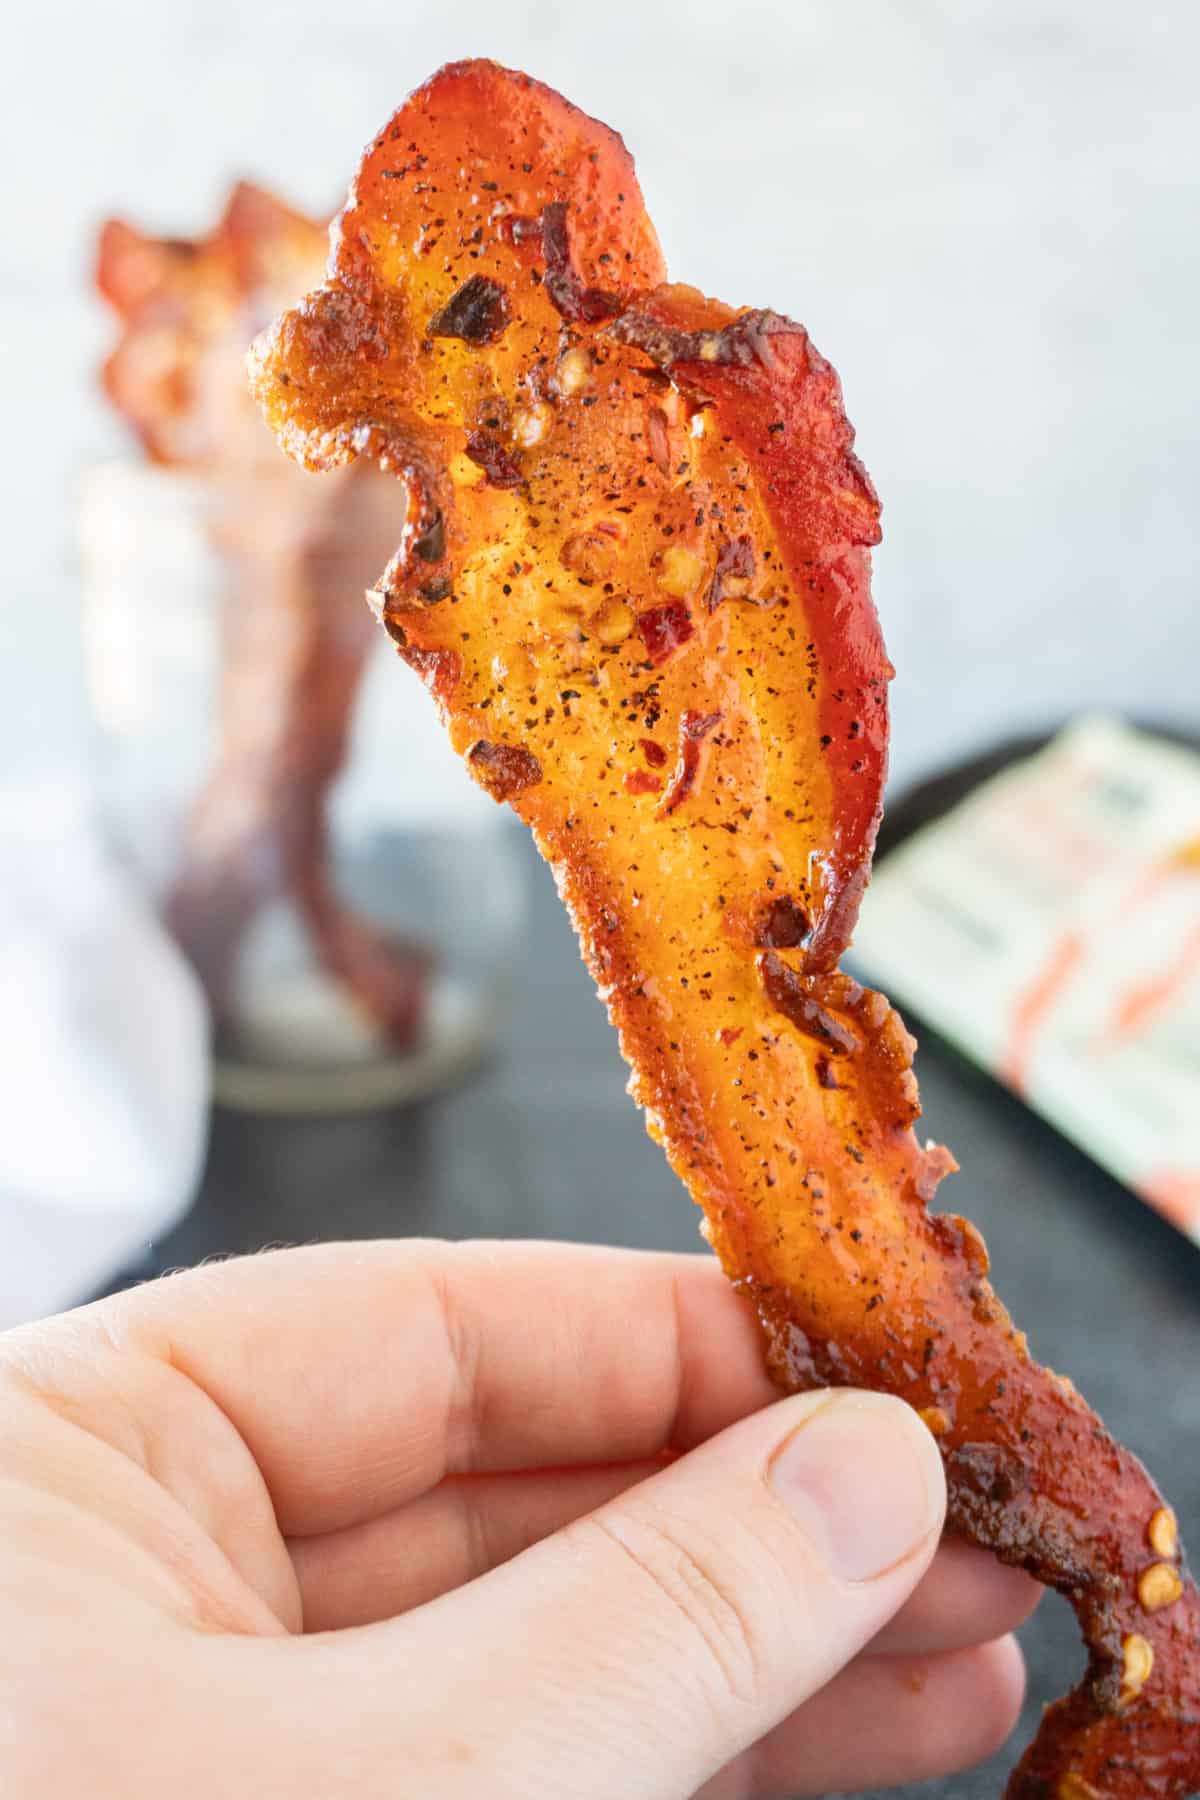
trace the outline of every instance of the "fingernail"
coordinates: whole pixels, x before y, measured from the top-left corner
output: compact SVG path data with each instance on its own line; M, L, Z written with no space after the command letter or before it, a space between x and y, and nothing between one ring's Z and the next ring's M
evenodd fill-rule
M893 1398L858 1392L834 1393L804 1421L778 1451L770 1467L770 1479L777 1494L800 1521L838 1579L859 1583L878 1577L899 1564L940 1527L944 1506L944 1484L938 1452L929 1433L909 1408Z

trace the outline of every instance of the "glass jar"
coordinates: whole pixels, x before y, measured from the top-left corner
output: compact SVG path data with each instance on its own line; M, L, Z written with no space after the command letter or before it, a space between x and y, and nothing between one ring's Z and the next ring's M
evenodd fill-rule
M519 840L509 819L473 784L447 744L430 698L391 650L362 597L398 539L404 499L397 485L366 466L311 477L282 462L234 485L134 462L100 466L87 473L79 500L85 663L96 732L96 786L112 837L150 892L204 986L213 1015L217 1098L254 1108L343 1109L417 1096L449 1080L488 1044L502 1011L525 901Z

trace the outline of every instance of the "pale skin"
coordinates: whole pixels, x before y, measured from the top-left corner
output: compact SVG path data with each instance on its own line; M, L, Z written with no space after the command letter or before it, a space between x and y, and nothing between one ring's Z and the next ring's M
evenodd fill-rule
M1028 1579L940 1536L945 1501L939 1458L925 1428L899 1401L843 1394L779 1398L765 1378L753 1321L710 1259L552 1246L407 1242L329 1246L210 1266L0 1338L0 1792L17 1800L160 1800L436 1797L440 1800L685 1800L872 1790L958 1769L992 1752L1015 1723L1024 1679L1012 1632L1037 1597Z

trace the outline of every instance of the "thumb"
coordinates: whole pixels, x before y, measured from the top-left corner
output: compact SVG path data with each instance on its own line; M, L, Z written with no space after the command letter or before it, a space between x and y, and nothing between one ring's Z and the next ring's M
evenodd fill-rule
M364 1750L364 1794L425 1791L450 1796L571 1794L573 1800L660 1800L689 1794L830 1680L877 1632L908 1596L934 1553L944 1514L944 1479L937 1447L915 1413L899 1401L868 1393L837 1391L788 1398L737 1424L645 1482L461 1590L386 1625L325 1640L319 1708L344 1770L348 1742Z

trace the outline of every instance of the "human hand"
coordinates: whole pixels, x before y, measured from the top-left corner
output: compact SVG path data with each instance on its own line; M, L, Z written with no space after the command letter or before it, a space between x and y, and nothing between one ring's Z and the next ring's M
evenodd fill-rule
M392 1800L397 1796L596 1800L726 1800L894 1785L962 1766L992 1751L1014 1724L1023 1685L1019 1652L1006 1636L1037 1594L1026 1578L951 1540L937 1550L945 1493L933 1439L901 1402L844 1392L779 1399L765 1377L754 1321L710 1259L549 1246L391 1242L291 1251L199 1269L0 1338L0 1790L18 1800L119 1799Z

